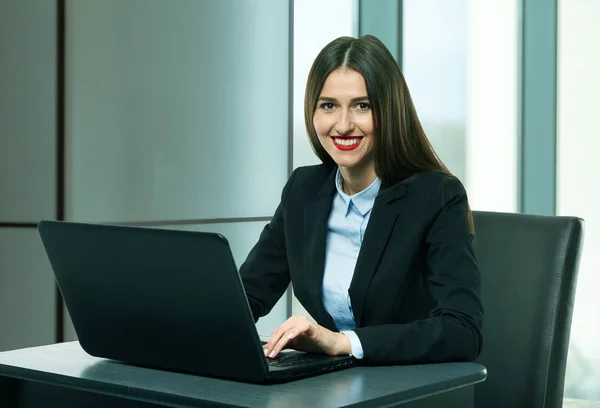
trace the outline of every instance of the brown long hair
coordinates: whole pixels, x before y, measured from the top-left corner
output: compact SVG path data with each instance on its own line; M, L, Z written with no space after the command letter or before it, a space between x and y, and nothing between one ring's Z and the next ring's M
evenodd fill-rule
M371 35L366 35L359 38L347 37L340 37L327 44L317 56L311 68L307 81L304 106L306 128L314 152L324 164L334 166L335 164L320 142L313 123L314 116L320 94L326 79L333 70L340 68L347 68L357 71L363 76L372 110L375 130L374 139L374 156L375 170L383 185L390 186L413 177L424 171L433 170L442 171L450 177L454 177L435 152L422 127L403 75L392 54L379 39ZM469 208L469 222L473 233L472 216Z

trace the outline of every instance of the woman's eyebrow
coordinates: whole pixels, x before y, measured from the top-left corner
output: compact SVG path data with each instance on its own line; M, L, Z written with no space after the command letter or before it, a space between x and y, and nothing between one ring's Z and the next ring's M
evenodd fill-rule
M333 102L337 102L337 99L335 98L323 96L321 97L319 97L319 101ZM360 97L353 98L352 97L351 102L355 102L368 100L368 96L362 96Z

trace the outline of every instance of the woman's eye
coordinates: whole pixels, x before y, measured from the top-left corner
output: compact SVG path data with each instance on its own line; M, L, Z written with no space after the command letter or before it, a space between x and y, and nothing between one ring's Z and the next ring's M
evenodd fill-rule
M360 102L356 105L359 110L366 110L370 109L371 105L367 102Z
M320 108L326 110L330 110L334 108L334 104L330 102L324 102L320 104Z

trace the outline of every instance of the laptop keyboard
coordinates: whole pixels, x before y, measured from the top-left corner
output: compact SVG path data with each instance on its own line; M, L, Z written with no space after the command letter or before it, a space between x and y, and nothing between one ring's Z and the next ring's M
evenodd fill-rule
M267 362L268 366L273 367L285 367L294 365L310 363L319 359L308 355L295 354L287 356L285 355L280 355L273 359L267 357Z

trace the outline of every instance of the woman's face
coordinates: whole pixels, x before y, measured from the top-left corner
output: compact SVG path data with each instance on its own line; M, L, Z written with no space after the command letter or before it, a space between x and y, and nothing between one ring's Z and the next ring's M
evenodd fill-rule
M374 127L371 106L368 97L365 82L362 75L356 71L344 68L339 68L329 74L325 82L318 100L313 122L317 134L322 145L338 166L361 171L367 170L374 166L373 150L374 142Z

